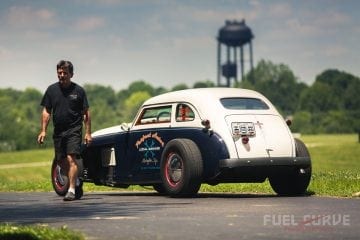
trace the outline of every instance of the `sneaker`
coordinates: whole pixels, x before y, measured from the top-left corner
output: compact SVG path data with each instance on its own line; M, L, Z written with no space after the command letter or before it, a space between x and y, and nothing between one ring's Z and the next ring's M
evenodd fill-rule
M75 194L71 192L67 192L63 200L66 201L72 201L76 199Z
M78 187L77 185L75 188L75 199L80 199L83 195L83 190L82 185L83 187L83 183L80 179L80 183Z

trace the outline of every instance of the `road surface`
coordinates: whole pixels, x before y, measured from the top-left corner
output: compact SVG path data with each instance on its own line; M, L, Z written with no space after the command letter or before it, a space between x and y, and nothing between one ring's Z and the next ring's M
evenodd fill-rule
M310 196L304 197L279 197L274 195L244 194L210 194L202 193L194 198L172 198L161 196L151 192L142 193L120 192L108 192L86 193L81 200L70 202L65 202L54 193L14 193L2 192L0 196L0 223L4 222L20 224L45 224L55 227L60 227L66 225L70 229L84 233L87 239L202 239L214 240L241 239L359 239L360 233L360 198L348 199Z

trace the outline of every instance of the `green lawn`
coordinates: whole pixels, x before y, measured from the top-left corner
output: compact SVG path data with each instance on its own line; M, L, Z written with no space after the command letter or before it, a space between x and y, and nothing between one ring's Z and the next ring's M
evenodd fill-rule
M60 229L52 228L47 226L41 225L32 226L16 225L0 223L0 239L9 240L51 240L55 239L70 240L84 240L85 236L81 233L70 230L66 227L61 227Z
M305 136L302 138L309 148L310 153L313 161L313 174L312 181L310 185L310 190L314 191L316 195L345 196L351 196L360 191L360 144L358 141L358 136L354 134L355 135L317 135Z
M313 171L312 180L308 191L316 195L327 196L350 197L355 193L360 192L360 144L358 141L358 136L354 134L349 135L305 135L300 138L304 141L308 148L312 157ZM39 149L36 150L6 153L0 153L0 191L52 191L50 180L50 165L53 154L53 149ZM267 180L265 183L224 184L220 184L216 186L202 185L200 191L207 192L252 193L269 193L274 194ZM87 182L84 186L84 191L107 191L111 190L122 191L114 188L96 186ZM11 168L13 164L28 164L33 162L43 162L47 166L28 166L20 168ZM138 191L147 189L136 186L126 190L134 190Z

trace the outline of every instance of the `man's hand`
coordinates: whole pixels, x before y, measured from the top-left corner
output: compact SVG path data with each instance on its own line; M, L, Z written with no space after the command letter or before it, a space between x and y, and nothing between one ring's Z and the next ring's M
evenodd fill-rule
M43 144L46 136L46 131L50 118L50 110L48 111L45 106L42 111L41 120L41 130L37 140L39 144Z
M46 132L43 131L42 130L38 136L38 139L37 140L39 144L43 144L44 141L46 136Z
M92 138L91 134L87 133L85 133L84 140L86 145L88 145L92 142Z

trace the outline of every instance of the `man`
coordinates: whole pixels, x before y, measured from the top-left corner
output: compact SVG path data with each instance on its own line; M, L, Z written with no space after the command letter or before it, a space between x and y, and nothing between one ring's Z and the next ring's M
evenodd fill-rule
M91 123L89 107L86 94L83 88L71 81L73 74L73 64L69 61L61 60L57 65L57 70L58 82L49 86L46 91L41 102L43 107L41 119L41 130L38 136L38 143L42 144L46 136L46 130L52 113L53 117L54 132L53 136L56 160L65 164L68 171L69 185L68 191L64 198L64 201L70 201L81 198L83 194L82 184L78 179L78 166L75 158L80 154L80 150L82 134L82 127L83 121L85 126L84 142L89 145L92 139L91 134Z

